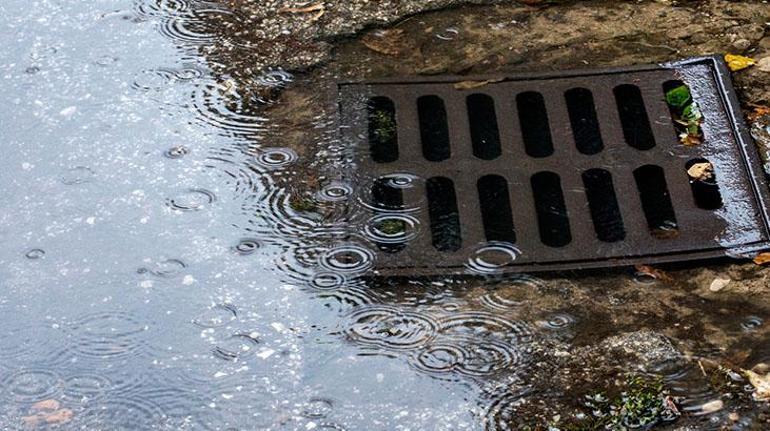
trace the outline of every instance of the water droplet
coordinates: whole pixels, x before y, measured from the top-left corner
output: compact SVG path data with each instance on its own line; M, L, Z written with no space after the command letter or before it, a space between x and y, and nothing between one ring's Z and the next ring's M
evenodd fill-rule
M189 150L186 146L178 145L168 149L163 153L165 157L172 159L179 159L189 154Z
M320 261L321 266L330 271L337 271L345 273L362 273L371 269L374 263L374 255L372 251L367 248L354 244L343 245L330 249L321 256Z
M476 249L470 257L466 266L469 271L478 274L491 274L500 272L507 266L514 263L521 253L512 243L494 241L482 245Z
M257 240L253 239L245 238L240 241L234 248L237 253L241 255L249 255L254 253L260 248L260 244Z
M182 211L197 211L202 209L216 201L216 196L213 192L203 189L197 188L193 188L185 191L173 198L167 200L167 205L172 209Z
M256 157L257 163L264 167L273 169L282 168L290 165L298 159L297 153L288 148L271 148L260 152L260 154Z
M436 34L435 37L441 40L448 41L454 40L459 35L459 31L458 29L453 27L448 27L450 28L447 28L441 32Z
M33 260L41 259L45 256L45 252L44 250L35 248L30 250L25 253L25 257L28 259Z
M438 329L437 321L426 315L400 310L394 307L374 305L360 308L356 310L348 316L344 331L350 339L362 344L376 346L388 349L412 349L429 344L436 336Z

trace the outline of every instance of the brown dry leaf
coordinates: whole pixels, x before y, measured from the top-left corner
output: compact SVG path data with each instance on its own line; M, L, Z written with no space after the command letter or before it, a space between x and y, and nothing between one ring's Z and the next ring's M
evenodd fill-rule
M640 265L635 265L635 270L639 273L652 277L652 278L667 282L674 281L668 274L661 270L652 267L647 265L643 265L639 264Z
M680 140L683 145L688 146L696 146L701 144L702 140L700 136L697 136L685 133L680 136Z
M74 415L74 411L64 408L66 409L61 409L54 412L45 416L45 421L49 424L63 424L67 423L71 421Z
M752 122L765 115L770 115L770 107L766 106L754 106L754 111L748 114L747 117Z
M770 374L761 375L750 370L741 370L743 374L747 377L752 386L754 386L755 390L753 396L756 400L763 401L770 401Z
M35 411L49 411L58 410L61 406L60 402L54 399L48 399L37 402L31 406L31 409Z
M404 31L401 29L392 29L388 30L379 30L366 34L361 41L365 46L371 50L382 54L396 56L394 55L399 55L407 44L404 35Z
M453 87L457 90L469 90L479 88L487 85L491 83L501 82L504 79L499 78L497 79L492 79L481 81L462 81L454 84Z
M764 265L770 263L770 252L759 253L755 258L754 256L753 262L758 265Z
M714 171L713 166L710 162L694 163L687 171L688 176L692 179L698 181L711 181L714 177Z
M738 71L747 68L756 64L756 61L752 58L739 55L727 54L723 57L731 71Z

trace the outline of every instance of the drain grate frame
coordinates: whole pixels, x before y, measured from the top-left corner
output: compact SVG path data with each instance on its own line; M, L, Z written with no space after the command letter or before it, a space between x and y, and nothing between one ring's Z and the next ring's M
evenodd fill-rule
M401 244L384 243L370 237L364 238L376 252L375 271L382 275L429 275L474 272L530 272L595 268L702 259L749 253L770 247L770 198L756 150L745 125L726 65L719 55L656 65L499 76L425 77L336 83L342 143L353 150L357 178L374 178L357 196L364 210L351 213L351 226L362 226L384 217L417 220L418 231ZM664 83L685 82L704 115L702 144L694 146L682 146L665 97ZM719 192L719 208L703 209L686 169L695 161L708 161L713 165ZM385 112L393 112L393 130L384 129L389 142L376 148L370 124L372 102L386 103ZM379 205L393 192L372 192L383 178L412 179L395 195L395 205ZM502 178L508 190L486 193L493 204L480 204L481 184L499 184ZM437 243L434 230L437 219L448 226L460 229ZM665 221L665 201L669 201L675 226L653 226L656 217ZM438 209L431 204L447 185L449 180L452 190ZM421 117L446 117L442 128L421 123ZM578 126L589 129L588 138L578 136ZM662 176L663 191L656 194L655 183ZM583 101L583 106L569 105L570 98ZM439 208L448 204L456 213ZM600 223L610 227L601 232Z

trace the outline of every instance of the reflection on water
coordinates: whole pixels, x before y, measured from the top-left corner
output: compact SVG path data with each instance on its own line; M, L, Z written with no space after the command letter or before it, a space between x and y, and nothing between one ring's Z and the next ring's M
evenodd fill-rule
M503 241L481 245L468 260L468 270L485 279L372 279L376 247L393 247L431 233L414 216L426 199L398 200L395 191L409 192L423 178L407 172L374 179L353 171L346 146L337 140L333 108L317 91L293 93L289 89L317 86L310 75L296 75L279 68L240 72L238 79L220 72L228 69L208 55L214 45L259 50L223 24L246 21L218 2L183 0L110 0L97 4L9 0L3 6L6 22L1 30L0 66L7 102L0 107L0 125L6 149L0 185L7 210L0 217L4 243L0 259L0 425L10 429L63 425L67 429L286 429L510 429L525 420L520 412L540 378L558 368L557 359L542 360L543 348L564 349L598 322L572 309L569 301L587 293L563 282L522 275L495 279L499 267L516 259L520 251ZM685 399L688 412L716 395L676 382L691 381L692 364L659 371ZM764 331L761 310L732 325L739 336ZM441 40L453 40L459 32L451 27L435 34ZM362 208L377 210L377 216L361 218Z

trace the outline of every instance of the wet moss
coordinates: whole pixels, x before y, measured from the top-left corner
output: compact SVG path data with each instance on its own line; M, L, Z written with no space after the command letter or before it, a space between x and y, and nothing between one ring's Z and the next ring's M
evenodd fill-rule
M406 224L403 220L395 219L387 219L382 221L377 224L377 230L387 235L396 235L404 233L406 230Z
M391 142L395 139L396 133L396 123L391 113L384 110L376 110L370 114L370 126L372 129L372 136L380 143L386 143Z

